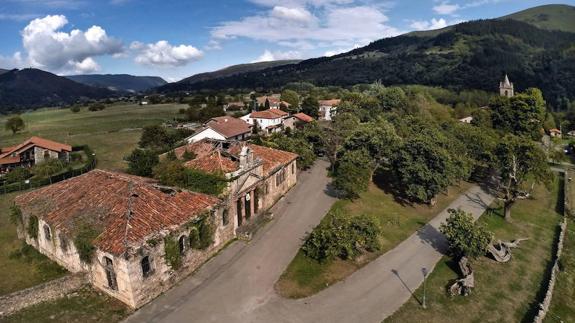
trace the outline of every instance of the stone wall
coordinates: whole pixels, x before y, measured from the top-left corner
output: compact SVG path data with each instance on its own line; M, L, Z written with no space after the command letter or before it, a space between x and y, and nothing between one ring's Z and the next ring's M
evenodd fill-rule
M544 299L539 305L539 310L534 319L534 323L539 323L543 322L551 304L553 292L559 270L559 262L561 257L567 225L567 216L569 215L571 207L570 202L568 198L569 194L569 172L566 171L563 175L564 179L564 217L560 226L559 237L557 244L557 251L554 257L554 264L551 270L551 276L548 282L546 294Z
M74 291L87 284L87 280L84 274L73 274L29 288L6 295L0 297L0 318L10 315L20 310L39 303L60 298Z

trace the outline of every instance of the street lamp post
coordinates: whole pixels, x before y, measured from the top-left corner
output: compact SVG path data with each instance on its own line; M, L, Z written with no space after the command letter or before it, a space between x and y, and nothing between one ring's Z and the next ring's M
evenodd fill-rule
M423 287L423 298L422 305L423 309L425 309L427 308L426 303L426 278L428 274L428 272L426 268L424 268L426 267L422 268L423 278L424 276Z

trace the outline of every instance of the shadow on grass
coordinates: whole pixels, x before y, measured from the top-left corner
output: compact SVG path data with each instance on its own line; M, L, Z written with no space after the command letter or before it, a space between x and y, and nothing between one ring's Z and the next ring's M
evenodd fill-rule
M376 171L372 179L373 182L376 186L387 194L393 195L394 200L402 206L412 206L415 204L404 197L398 187L398 181L390 169L380 168L376 170Z

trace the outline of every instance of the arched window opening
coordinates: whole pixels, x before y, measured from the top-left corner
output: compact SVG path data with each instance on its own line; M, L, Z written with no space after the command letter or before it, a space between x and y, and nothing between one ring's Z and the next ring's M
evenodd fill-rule
M108 283L108 287L113 290L118 290L116 276L114 269L113 262L110 258L106 257L104 257L104 265L107 281Z
M46 240L50 241L51 239L51 232L49 227L46 223L43 227L44 231L44 236Z
M184 254L184 253L186 250L185 240L185 236L181 236L178 241L179 250L180 254Z
M152 273L150 260L149 256L144 256L141 261L141 265L143 277L147 277Z

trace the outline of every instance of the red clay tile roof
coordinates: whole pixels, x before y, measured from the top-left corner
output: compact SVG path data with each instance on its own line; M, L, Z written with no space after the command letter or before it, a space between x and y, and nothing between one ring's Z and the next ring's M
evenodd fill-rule
M244 121L244 120L228 116L223 116L214 118L207 122L205 126L208 127L222 135L226 138L230 138L251 132L251 125Z
M248 146L252 151L255 157L260 159L263 163L263 168L264 176L268 176L277 170L277 169L286 165L297 159L298 155L290 152L280 150L253 144L248 144ZM237 144L230 148L230 154L238 155L241 152L242 146L241 144Z
M0 160L0 165L2 165L15 164L20 163L20 156L12 157L8 156L1 159Z
M282 118L288 115L288 113L283 111L279 109L270 109L266 110L253 112L250 114L250 118L263 119L273 119Z
M234 161L228 157L223 156L219 150L215 150L208 155L194 159L185 163L184 166L191 168L200 170L207 173L218 174L224 174L234 172L239 169L239 163L236 161Z
M84 223L100 229L101 233L94 241L94 245L104 251L116 255L121 255L131 247L135 249L142 245L146 240L165 230L174 230L203 213L212 209L220 202L219 198L203 194L184 191L176 191L171 194L161 192L154 184L154 180L101 170L95 170L86 174L18 196L14 201L24 211L38 216L51 226L52 230L57 229L72 238L76 229Z
M13 153L17 153L23 150L27 149L31 147L36 146L46 149L58 152L64 152L62 151L71 152L73 148L69 145L60 143L39 137L34 136L30 138L24 142L12 148L14 149L7 151L1 150L4 152L0 155L0 159L4 158Z
M187 151L195 153L196 158L200 158L210 154L214 150L213 144L206 140L201 140L196 142L185 145L174 149L175 156L179 159L183 159L183 154Z
M267 99L270 104L270 105L279 104L281 102L279 98L271 96L263 96L261 97L257 97L256 100L258 105L264 105L266 100Z
M301 112L293 115L294 117L303 122L304 122L308 123L313 121L314 119L310 116L304 113L302 113Z
M338 106L341 102L341 100L339 99L333 99L329 100L320 100L319 103L320 106L332 106L330 107Z

